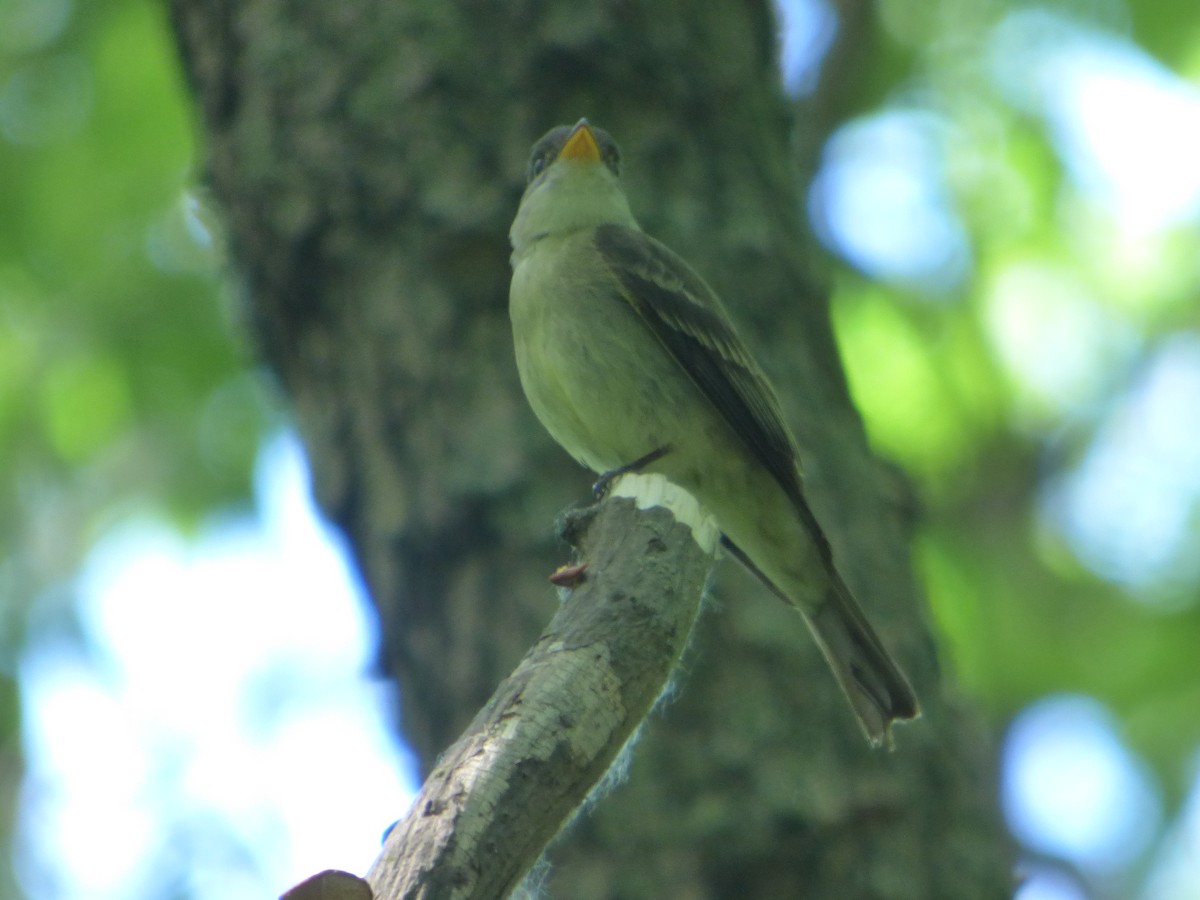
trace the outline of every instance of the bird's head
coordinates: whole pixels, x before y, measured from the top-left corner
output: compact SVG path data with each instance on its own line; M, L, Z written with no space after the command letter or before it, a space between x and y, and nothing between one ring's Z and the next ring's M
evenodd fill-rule
M620 184L620 152L615 142L607 132L581 119L575 126L560 126L549 131L533 147L530 158L526 188L510 233L514 251L518 254L542 237L605 224L616 224L637 227Z

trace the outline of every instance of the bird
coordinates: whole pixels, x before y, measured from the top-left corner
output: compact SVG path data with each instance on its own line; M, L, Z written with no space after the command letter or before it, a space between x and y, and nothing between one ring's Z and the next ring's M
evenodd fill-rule
M639 227L620 181L621 153L609 133L581 118L575 125L552 128L532 147L524 192L510 230L512 272L509 305L519 379L533 412L557 443L583 465L604 476L631 470L657 472L692 495L717 522L723 547L774 593L802 614L870 744L893 746L891 723L917 717L921 711L912 687L881 641L836 566L830 544L805 495L799 451L773 388L737 333L719 297L685 260Z

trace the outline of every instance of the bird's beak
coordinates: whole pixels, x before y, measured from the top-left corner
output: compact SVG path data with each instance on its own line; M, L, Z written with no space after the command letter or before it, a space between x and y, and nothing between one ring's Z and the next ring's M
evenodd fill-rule
M601 158L600 150L594 134L586 119L581 119L574 128L559 154L558 158L580 162L599 162Z

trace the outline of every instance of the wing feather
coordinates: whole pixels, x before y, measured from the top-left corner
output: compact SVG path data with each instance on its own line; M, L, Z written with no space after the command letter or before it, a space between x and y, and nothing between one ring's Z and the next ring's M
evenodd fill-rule
M666 246L639 231L618 225L604 225L596 229L595 245L620 287L619 297L633 309L758 460L769 471L791 499L827 564L833 565L829 545L803 494L797 447L784 422L779 402L765 377L737 335L717 296L691 267Z

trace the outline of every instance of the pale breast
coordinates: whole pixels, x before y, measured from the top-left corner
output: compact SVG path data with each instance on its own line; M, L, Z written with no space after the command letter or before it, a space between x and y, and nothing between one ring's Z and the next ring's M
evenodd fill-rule
M638 458L670 439L662 411L695 401L681 395L695 392L655 338L616 292L616 285L587 244L588 234L579 231L569 236L542 239L515 266L509 299L517 361L523 387L535 414L555 439L577 459L595 471L607 471Z

